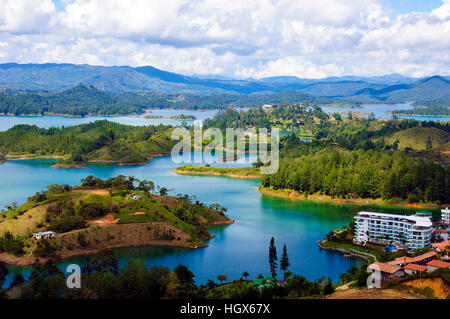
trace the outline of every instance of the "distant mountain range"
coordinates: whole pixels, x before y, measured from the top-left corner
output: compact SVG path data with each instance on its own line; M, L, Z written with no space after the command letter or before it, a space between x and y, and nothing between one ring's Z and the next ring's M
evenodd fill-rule
M296 91L318 97L353 103L399 103L414 102L421 105L450 105L450 77L436 76L421 79L406 77L396 74L372 77L347 76L339 77L331 77L317 80L313 79L306 79L290 76L282 76L259 79L248 79L244 80L210 76L189 76L165 71L149 66L138 67L120 66L114 66L108 67L100 66L65 64L24 64L9 63L0 65L0 87L13 90L61 91L75 86L81 83L93 86L101 90L115 92L134 92L147 91L163 94L171 94L175 93L197 95L228 94L264 94L277 93L285 91Z

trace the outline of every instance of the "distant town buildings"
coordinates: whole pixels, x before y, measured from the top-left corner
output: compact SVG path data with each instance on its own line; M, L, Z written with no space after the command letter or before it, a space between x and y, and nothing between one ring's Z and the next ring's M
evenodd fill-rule
M355 217L355 236L354 241L360 244L364 244L368 242L381 243L385 243L398 242L403 244L410 249L417 249L430 246L431 242L431 236L434 229L430 217L426 217L420 214L411 216L388 214L369 212L359 212Z

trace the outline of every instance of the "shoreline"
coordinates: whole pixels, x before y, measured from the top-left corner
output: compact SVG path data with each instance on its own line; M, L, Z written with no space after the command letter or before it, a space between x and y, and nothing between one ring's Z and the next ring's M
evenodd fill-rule
M446 117L450 118L450 115L432 115L416 114L410 114L398 113L394 113L390 112L393 114L403 116L407 116L424 117Z
M22 115L8 114L0 113L0 116L17 117L25 117L23 118L30 117L38 117L53 116L57 116L67 118L77 118L98 117L116 117L131 116L135 116L140 115L137 113L122 114L112 115L93 114L89 114L85 116L74 115L64 114L43 114L45 115L39 114L20 114Z
M263 194L287 198L293 200L307 200L321 202L326 202L338 204L345 204L368 205L392 206L396 206L421 209L426 208L433 208L437 209L446 206L446 204L440 205L433 204L405 203L389 203L382 200L372 199L366 198L368 199L348 199L332 198L327 195L314 195L306 196L298 194L298 192L290 190L287 192L273 190L264 188L260 186L257 190Z
M259 179L260 177L261 176L253 175L242 175L230 173L226 173L212 172L214 171L208 172L202 172L186 171L176 169L172 170L171 171L171 172L182 175L188 175L197 176L195 175L202 176L219 176L232 178L243 179Z
M92 255L104 249L131 248L138 247L167 247L191 249L196 249L205 248L209 246L206 242L216 236L210 233L209 234L209 238L205 239L203 243L192 244L187 241L183 242L170 241L166 240L153 240L147 243L134 245L126 242L122 242L117 244L110 244L103 247L80 249L69 251L64 251L62 255L57 255L53 258L57 263L73 257ZM0 262L3 262L9 266L18 267L27 267L32 266L37 259L40 265L44 263L50 258L48 257L43 257L33 256L26 254L22 256L17 256L3 252L5 253L0 253ZM237 220L226 220L222 221L215 221L210 223L207 227L234 224ZM71 233L75 233L86 229L81 229L82 230L77 230L67 233L58 234L56 238L61 237ZM112 225L105 225L103 226L96 226L99 227L107 227ZM123 225L137 224L135 223L131 223L129 224L120 224ZM139 224L148 224L146 223L136 223Z
M314 196L316 195L305 196L298 194L298 192L290 190L286 192L267 189L260 186L256 189L261 193L266 195L286 198L292 200L302 200L319 202L324 203L364 205L370 205L389 206L410 208L425 209L427 208L432 209L444 208L450 204L445 204L439 205L435 204L413 203L391 203L378 199L363 198L355 199L350 199L332 198L327 195L322 195ZM260 176L254 175L242 175L229 173L207 172L202 172L186 171L175 169L170 171L181 175L202 176L219 176L240 179L260 179Z
M360 252L359 252L341 247L337 246L326 246L322 245L320 240L318 240L317 243L320 249L334 251L338 252L342 254L347 254L351 255L351 258L358 258L363 259L367 262L370 263L372 262L371 258L373 258L375 262L376 261L377 261L376 257L370 254L365 255L367 254Z
M171 243L167 241L156 241L152 243L140 245L131 245L124 243L123 244L111 245L107 247L93 249L79 250L72 251L71 253L65 253L64 255L55 257L53 258L56 262L60 262L72 257L92 255L104 249L128 248L141 247L169 247L180 248L193 249L204 248L208 246L207 244L199 244L195 245L189 244ZM44 263L50 258L46 257L41 257L26 255L20 257L5 253L0 253L0 262L3 262L9 266L18 267L28 267L33 265L38 258L40 264Z

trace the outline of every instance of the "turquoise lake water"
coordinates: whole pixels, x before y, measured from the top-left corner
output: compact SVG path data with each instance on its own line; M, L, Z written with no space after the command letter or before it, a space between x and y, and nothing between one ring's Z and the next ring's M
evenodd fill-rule
M54 115L38 116L0 116L0 131L4 131L16 125L23 124L36 125L42 128L69 126L83 124L105 119L122 124L138 126L156 125L161 124L176 126L182 124L182 121L169 118L173 116L181 114L194 116L199 120L203 120L207 118L211 118L219 111L215 110L196 111L190 110L154 109L156 110L151 110L151 113L141 115L119 116L110 117L100 116L74 117L67 117ZM146 115L155 115L165 117L161 119L148 119L144 117ZM185 121L189 124L193 124L193 121Z
M228 208L228 217L236 220L236 224L214 227L210 232L217 236L210 240L207 248L194 250L162 247L124 248L115 250L121 266L131 259L141 258L149 265L160 265L172 268L181 263L187 265L196 275L196 282L203 283L222 274L228 274L229 279L238 278L243 271L248 271L253 279L259 274L268 274L268 248L270 239L273 235L280 254L283 243L287 245L291 264L290 270L311 280L326 276L336 281L341 273L353 266L360 266L364 262L359 259L346 258L339 253L321 250L317 246L316 241L323 238L330 230L339 228L348 224L354 215L361 207L350 205L327 204L307 201L297 201L265 195L258 192L259 180L244 180L210 176L184 176L169 172L178 166L173 163L170 157L155 158L147 165L137 166L88 165L88 169L54 169L50 167L54 162L50 160L11 161L0 164L0 207L15 201L23 203L28 196L52 183L77 185L83 177L91 174L103 178L115 176L119 174L135 176L139 178L152 180L157 184L174 190L171 194L185 194L196 195L199 200L208 203L218 203ZM30 272L30 268L11 267L5 286L7 286L15 273L21 271L26 277ZM59 263L62 268L69 263L83 263L86 257L75 257ZM395 210L405 212L404 208ZM385 213L393 210L384 209ZM234 165L229 163L222 165Z
M391 111L398 110L406 110L414 108L409 104L387 105L362 105L362 108L344 108L322 107L322 108L326 113L332 114L338 112L349 112L356 113L360 112L369 113L374 112L375 118L382 119L391 119L392 115ZM418 116L402 115L397 116L401 119L412 119L422 121L450 121L450 116Z

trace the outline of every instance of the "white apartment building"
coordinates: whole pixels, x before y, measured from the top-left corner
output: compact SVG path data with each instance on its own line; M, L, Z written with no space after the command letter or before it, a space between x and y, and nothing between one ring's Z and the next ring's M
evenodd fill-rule
M372 242L379 243L386 243L397 242L404 243L409 249L416 249L426 247L430 245L433 228L431 219L427 217L411 215L413 216L388 214L369 212L359 212L355 217L355 236L354 241L360 243Z
M441 222L447 224L447 226L450 226L450 210L447 206L446 208L441 210Z

